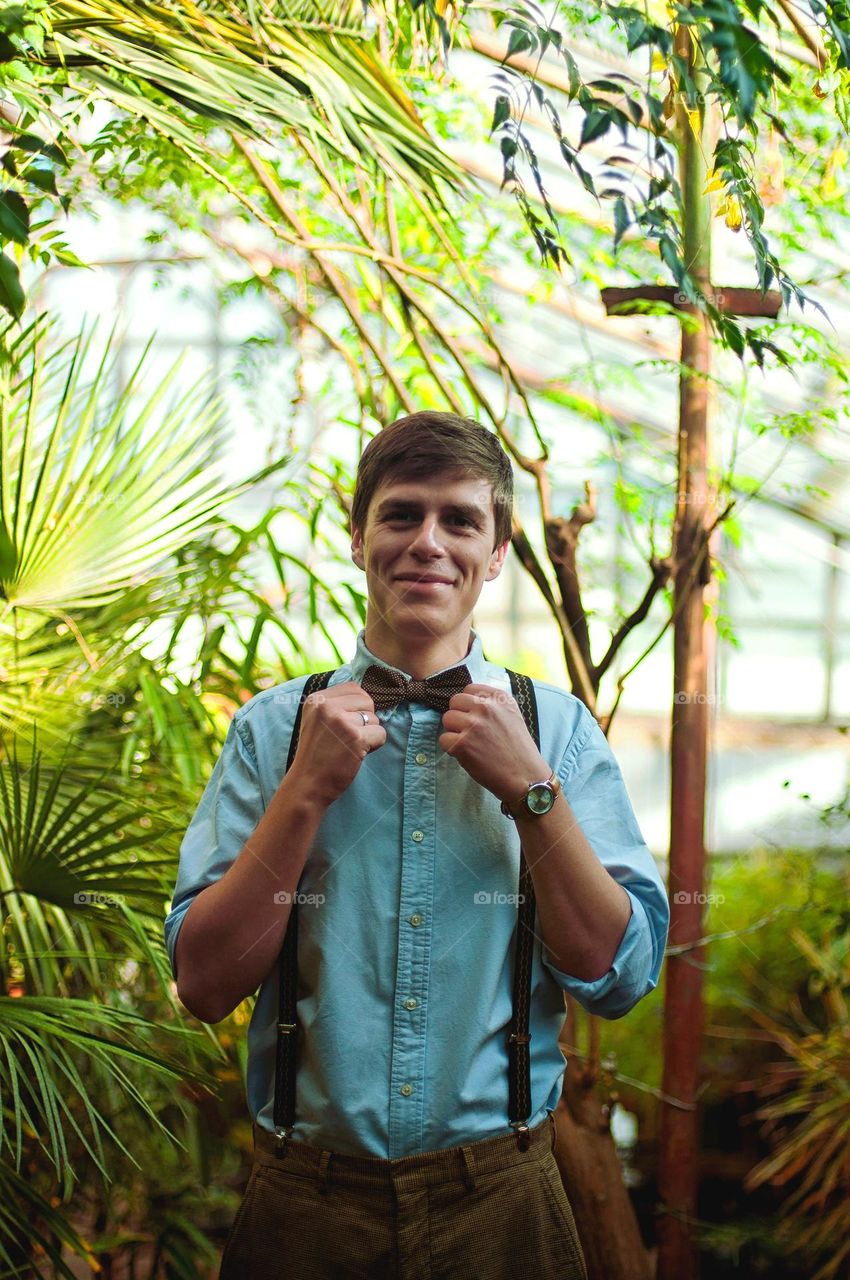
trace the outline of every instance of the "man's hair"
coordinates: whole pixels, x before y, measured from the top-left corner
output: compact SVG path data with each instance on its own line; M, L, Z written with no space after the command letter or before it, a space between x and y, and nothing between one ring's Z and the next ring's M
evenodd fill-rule
M447 412L421 411L398 419L380 431L369 442L359 460L350 517L350 531L357 527L363 535L371 500L382 483L388 480L409 480L451 472L474 479L486 479L491 485L495 526L494 550L510 539L512 530L513 474L510 460L495 434L473 419Z

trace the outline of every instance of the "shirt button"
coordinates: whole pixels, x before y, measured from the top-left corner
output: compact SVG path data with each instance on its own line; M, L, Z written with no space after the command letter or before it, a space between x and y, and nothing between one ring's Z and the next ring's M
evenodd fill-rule
M413 1090L411 1084L405 1082L400 1088L400 1093L405 1096L409 1096Z
M419 751L415 756L415 762L420 765L423 765L427 763L428 758L426 754Z
M423 917L419 914L413 914L409 919L409 921L413 927L420 925L422 923Z
M424 838L424 833L420 830L414 830L412 833L412 839L417 842L421 842Z
M413 998L407 998L404 1002L404 1008L411 1010L417 1007L417 1000Z

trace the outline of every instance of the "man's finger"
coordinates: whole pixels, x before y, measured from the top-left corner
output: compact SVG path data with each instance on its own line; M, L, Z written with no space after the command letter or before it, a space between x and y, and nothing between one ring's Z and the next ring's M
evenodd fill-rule
M459 732L463 725L462 721L459 725L455 719L450 726L447 722L448 716L458 716L461 714L460 709L454 708L443 713L442 722L447 731Z

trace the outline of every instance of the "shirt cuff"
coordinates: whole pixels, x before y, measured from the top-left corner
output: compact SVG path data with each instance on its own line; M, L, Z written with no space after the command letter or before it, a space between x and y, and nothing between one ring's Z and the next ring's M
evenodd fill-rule
M195 898L190 898L177 908L169 912L164 923L164 939L173 977L176 982L175 955L178 935L185 916Z
M610 1019L622 1017L645 995L657 985L651 975L653 959L653 936L646 912L639 898L626 887L622 886L630 897L632 914L610 969L599 978L589 982L581 980L558 969L549 958L545 943L542 947L542 961L560 987L571 995L590 1013Z

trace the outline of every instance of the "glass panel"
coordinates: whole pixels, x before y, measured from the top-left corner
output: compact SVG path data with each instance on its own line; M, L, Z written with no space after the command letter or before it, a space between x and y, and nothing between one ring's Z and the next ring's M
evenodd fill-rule
M122 314L128 336L145 341L155 332L158 339L177 339L182 344L205 344L212 341L215 314L211 283L207 266L201 263L186 266L170 263L159 265L141 265L134 268L126 285L126 299Z
M837 650L833 671L830 710L832 718L837 719L850 717L850 627L846 626L840 635Z
M743 546L739 549L727 544L723 553L728 577L723 586L723 610L733 618L733 625L769 618L788 620L799 618L823 625L825 608L827 567L831 554L831 540L827 535L800 520L760 505L755 511L751 506L744 517Z
M850 542L839 543L836 553L838 566L837 581L837 614L839 621L850 626Z
M669 716L672 702L673 676L672 650L670 640L665 637L627 678L617 713L657 714L665 717ZM609 673L603 680L601 691L602 706L607 711L616 696L616 679L621 672L627 669L630 661L624 661L616 667L616 673ZM650 630L642 631L646 647L657 632L654 624L649 624ZM634 661L642 650L635 646L630 660Z
M738 626L737 632L741 647L737 650L724 645L722 650L725 673L722 711L728 714L763 715L773 718L794 718L818 720L823 717L825 668L823 658L823 636L818 630L793 632L775 627Z
M119 282L119 273L116 269L96 268L89 271L57 269L49 271L38 281L32 301L35 310L45 309L60 320L56 327L61 332L60 339L67 339L87 320L91 325L98 316L103 316L100 327L104 338L108 332L117 306Z
M280 329L280 323L272 306L267 298L253 294L246 294L228 299L221 311L219 322L219 336L223 343L240 343Z

